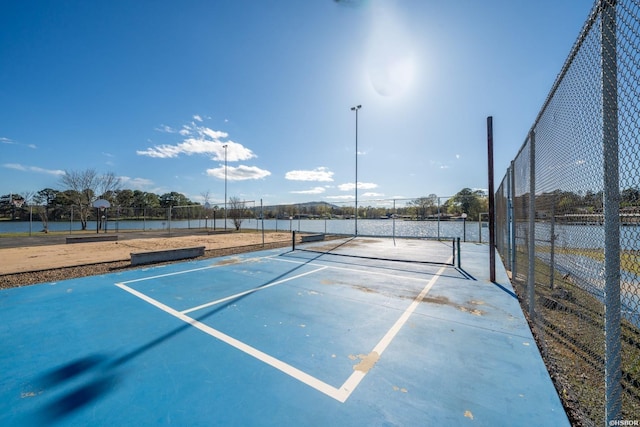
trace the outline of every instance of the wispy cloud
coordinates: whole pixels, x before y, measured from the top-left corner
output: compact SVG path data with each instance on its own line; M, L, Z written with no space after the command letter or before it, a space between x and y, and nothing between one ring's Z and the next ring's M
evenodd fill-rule
M210 155L212 160L220 161L225 159L226 154L226 161L238 161L250 159L256 156L251 150L238 143L225 139L229 136L226 132L214 130L204 126L198 126L194 121L190 124L184 125L179 134L186 137L183 141L176 144L166 144L158 145L142 150L135 151L139 155L155 158L176 158L182 155L192 155L196 154L205 155Z
M154 185L154 181L144 178L133 178L126 176L120 176L119 178L124 187L129 188L136 190L150 189Z
M371 192L367 192L362 194L362 197L382 197L385 195L382 193Z
M354 200L355 199L354 195L341 195L337 196L327 196L326 199L340 201L350 200Z
M18 142L6 137L0 137L0 143L9 145L13 145L31 148L31 149L35 149L38 147L34 144L26 144Z
M335 174L325 167L318 167L312 170L296 170L290 171L285 174L285 179L289 180L300 181L310 181L325 182L329 182L333 181L332 175Z
M230 181L255 180L264 178L272 174L270 173L272 172L253 166L240 165L236 167L226 167L226 179ZM221 166L217 168L207 169L207 175L213 177L220 179L225 179L225 166Z
M325 192L327 190L323 187L314 187L313 189L305 190L294 191L290 191L290 193L297 194L321 194Z
M65 174L65 170L57 170L45 169L40 167L34 166L26 166L21 164L13 163L7 163L2 165L4 168L16 170L24 172L31 172L47 174L57 176L61 176Z
M196 115L193 116L193 118L195 121L202 122L203 120L201 116L196 114Z
M358 189L368 190L369 189L373 189L378 187L378 185L374 183L370 183L358 182ZM344 183L346 184L342 184L338 185L338 189L341 191L351 191L355 189L355 184L353 183Z
M166 133L176 133L177 131L169 126L167 125L160 125L160 126L155 128L156 131Z

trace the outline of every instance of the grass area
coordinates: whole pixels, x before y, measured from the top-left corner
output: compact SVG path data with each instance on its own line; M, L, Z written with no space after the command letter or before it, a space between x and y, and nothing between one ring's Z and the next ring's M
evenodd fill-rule
M640 275L640 250L621 250L620 255L621 270L634 274ZM561 247L555 247L555 254L561 254L587 257L599 262L604 262L604 249L571 248ZM536 246L536 252L543 253L550 253L550 246Z
M536 262L535 313L532 324L532 329L554 382L572 423L578 425L603 424L605 414L605 360L604 305L592 294L584 290L585 286L576 278L556 272L554 278L554 290L549 287L549 266L537 258ZM622 402L623 419L637 419L640 412L640 329L624 319L621 326ZM514 280L514 286L520 296L523 309L527 313L526 284L521 280ZM571 250L572 254L581 255L603 260L603 254L589 250ZM626 254L624 262L634 262L633 271L637 271L637 254ZM526 265L526 260L518 258L519 265Z

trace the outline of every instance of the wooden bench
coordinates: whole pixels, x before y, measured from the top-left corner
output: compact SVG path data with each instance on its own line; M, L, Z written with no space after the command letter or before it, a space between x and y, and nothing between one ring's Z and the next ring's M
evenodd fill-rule
M114 241L118 241L118 235L96 234L96 235L72 236L66 238L66 244L82 243L95 242Z
M192 247L144 252L131 253L131 265L138 265L162 262L191 258L195 258L204 255L205 250L205 246L200 246L196 247Z

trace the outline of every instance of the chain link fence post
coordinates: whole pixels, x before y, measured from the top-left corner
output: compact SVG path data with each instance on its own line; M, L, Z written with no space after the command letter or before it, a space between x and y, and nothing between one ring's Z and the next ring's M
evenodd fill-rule
M528 274L527 283L528 305L529 315L532 322L535 322L535 217L536 213L535 208L535 131L531 130L529 136L529 189L528 224Z
M616 0L602 0L601 4L602 82L603 140L603 167L604 193L603 197L604 219L604 266L605 342L605 396L606 404L605 413L607 425L621 418L621 356L620 352L621 338L620 273L620 204L618 134L618 104L616 36Z

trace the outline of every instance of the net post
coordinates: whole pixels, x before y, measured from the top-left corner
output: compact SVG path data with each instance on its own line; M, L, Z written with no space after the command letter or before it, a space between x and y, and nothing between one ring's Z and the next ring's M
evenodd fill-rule
M292 232L292 250L295 251L296 247L296 232L294 229Z
M493 119L490 115L487 119L487 130L488 152L488 198L489 222L488 226L489 230L489 259L490 281L495 282L496 280L495 265L495 248L496 244L495 239L495 207L494 180L493 147Z
M461 268L461 262L460 245L460 239L458 236L457 241L457 267L460 268Z
M455 264L456 256L456 242L454 237L452 240L452 264L456 265Z

